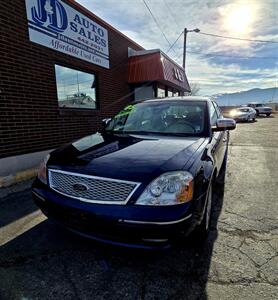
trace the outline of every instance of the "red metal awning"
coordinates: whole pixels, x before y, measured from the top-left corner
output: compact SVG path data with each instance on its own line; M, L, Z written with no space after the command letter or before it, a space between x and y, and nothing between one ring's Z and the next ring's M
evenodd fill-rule
M128 72L128 83L137 83L149 81L155 81L160 82L166 85L174 88L180 91L185 91L190 92L190 87L184 69L159 50L151 51L153 50L147 51L144 50L135 52L129 57Z

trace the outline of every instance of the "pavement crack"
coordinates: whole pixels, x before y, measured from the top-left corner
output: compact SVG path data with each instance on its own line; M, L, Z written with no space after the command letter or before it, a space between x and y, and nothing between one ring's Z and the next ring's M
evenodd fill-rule
M275 284L266 280L261 281L253 280L239 279L241 280L232 281L214 280L208 280L208 283L211 283L219 285L228 286L244 285L247 286L251 284L267 284L269 285L277 288L277 284Z
M247 238L249 238L255 241L261 240L262 241L267 240L259 235L262 235L266 234L270 235L272 230L273 231L276 229L272 229L267 231L266 230L260 231L253 229L251 229L245 230L233 227L232 225L222 221L219 221L219 223L222 223L234 229L232 230L228 230L224 228L219 227L218 230L223 232L229 235L233 236L237 236Z
M67 267L67 266L63 260L62 258L61 263L61 264L63 268L63 272L65 275L65 277L69 284L71 288L73 293L74 293L75 297L76 300L81 300L81 296L80 298L79 293L74 281L71 278L70 273Z
M276 252L275 254L268 258L266 258L266 262L260 265L259 268L261 268L265 265L267 264L273 259L278 256L278 255Z
M242 215L238 213L231 211L227 209L226 208L224 213L235 215L244 219L246 219L252 221L260 222L271 221L277 222L278 220L273 218L266 217L258 218L256 218L258 217L254 218L244 215Z

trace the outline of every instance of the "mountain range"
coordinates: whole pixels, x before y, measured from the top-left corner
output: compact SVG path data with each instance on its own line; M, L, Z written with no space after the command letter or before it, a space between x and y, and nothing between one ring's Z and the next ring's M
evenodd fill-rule
M230 93L217 94L212 96L217 102L220 106L233 106L246 104L250 102L258 102L267 103L271 102L278 103L278 89L277 87L275 88L268 88L264 89L256 88L245 91Z

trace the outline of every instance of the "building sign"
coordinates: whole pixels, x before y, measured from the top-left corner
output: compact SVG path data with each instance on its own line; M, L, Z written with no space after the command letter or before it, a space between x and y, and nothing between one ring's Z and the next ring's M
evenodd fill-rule
M184 79L183 74L180 69L176 68L173 68L173 71L175 79L176 79L181 82L184 82Z
M60 0L25 0L26 4L27 15L30 40L39 44L55 50L78 58L109 69L108 31L107 30L62 1Z

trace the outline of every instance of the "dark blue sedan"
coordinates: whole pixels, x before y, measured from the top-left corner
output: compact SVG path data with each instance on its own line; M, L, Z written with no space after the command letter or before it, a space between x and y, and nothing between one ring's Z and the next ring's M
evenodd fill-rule
M82 138L59 148L48 155L40 166L39 174L33 185L33 194L35 202L46 216L73 231L87 237L116 244L137 247L160 247L167 246L173 241L182 239L192 231L197 239L204 239L209 229L212 199L216 179L225 172L229 136L228 130L236 128L234 120L224 118L215 102L203 97L177 97L172 98L148 100L129 105L111 119L104 120L104 130Z

